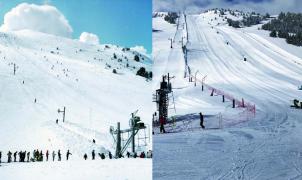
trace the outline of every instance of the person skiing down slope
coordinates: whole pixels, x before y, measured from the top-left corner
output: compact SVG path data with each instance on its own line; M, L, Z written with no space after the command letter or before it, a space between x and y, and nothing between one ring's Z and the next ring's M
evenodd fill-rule
M204 123L204 118L202 113L200 111L200 127L201 125L202 129L205 129L205 127L203 123Z

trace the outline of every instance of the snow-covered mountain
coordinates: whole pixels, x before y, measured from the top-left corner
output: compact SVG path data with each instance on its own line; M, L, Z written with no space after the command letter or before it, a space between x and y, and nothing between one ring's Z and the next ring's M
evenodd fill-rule
M116 126L116 122L121 122L122 128L129 128L128 122L132 112L139 110L137 115L148 125L151 121L150 108L151 104L149 96L151 87L150 81L143 77L135 75L139 68L144 67L147 71L151 71L152 62L150 58L128 48L119 47L114 45L91 45L75 40L27 30L15 32L0 33L0 128L0 148L2 152L24 150L31 151L35 149L64 150L70 149L73 153L75 158L82 158L84 153L89 153L93 148L99 152L107 150L113 151L113 140L109 132L110 126ZM65 123L62 123L62 113L58 113L58 109L63 110L64 105L66 109ZM14 64L17 69L14 76ZM93 139L97 140L95 144L91 143ZM59 124L54 123L59 119ZM151 143L146 149L151 148Z
M302 91L297 88L302 85L302 48L287 44L284 39L274 38L269 37L269 32L260 29L261 24L237 29L227 25L225 17L239 20L243 18L238 12L235 16L228 13L221 15L212 10L199 14L180 14L176 24L171 24L165 21L163 16L153 16L153 29L158 30L153 32L153 51L154 63L153 67L154 77L153 90L158 89L161 76L167 73L175 77L171 80L176 110L169 110L169 116L176 116L176 122L166 126L167 131L180 133L165 134L155 134L154 139L154 152L153 177L158 179L268 179L301 178L302 152L300 148L302 144L301 131L302 110L290 107L294 98L302 101ZM200 130L198 112L204 113L206 130ZM206 88L202 92L201 83L202 79ZM232 108L232 99L236 101L236 108ZM169 38L174 40L171 49ZM195 76L197 80L197 87L194 86ZM222 94L226 101L222 103ZM189 82L190 76L194 82Z

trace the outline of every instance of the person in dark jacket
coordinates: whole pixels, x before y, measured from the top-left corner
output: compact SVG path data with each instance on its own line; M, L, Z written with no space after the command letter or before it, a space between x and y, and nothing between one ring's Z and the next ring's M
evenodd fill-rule
M95 160L95 150L93 150L92 153L92 160Z
M47 149L46 154L46 161L48 161L49 155L49 151Z
M205 129L205 127L203 123L204 123L204 118L202 113L200 111L200 125L202 129Z
M56 154L54 150L52 153L53 162L55 159Z
M126 154L129 159L130 156L130 152L129 154L128 150Z
M66 154L66 160L70 159L69 158L69 155L72 155L69 150L68 150Z
M85 152L84 157L84 159L87 160L87 154Z
M13 154L14 158L14 162L16 162L17 151Z
M12 153L9 151L7 155L8 155L8 162L9 164L12 160Z
M110 151L109 152L109 159L112 159L112 155ZM0 159L1 161L1 157Z
M39 154L39 161L43 161L43 157L44 155L42 151L42 149Z
M0 150L0 164L1 164L2 152Z
M59 149L58 152L58 161L61 161L61 153Z
M105 159L105 154L103 153L101 153L101 159Z

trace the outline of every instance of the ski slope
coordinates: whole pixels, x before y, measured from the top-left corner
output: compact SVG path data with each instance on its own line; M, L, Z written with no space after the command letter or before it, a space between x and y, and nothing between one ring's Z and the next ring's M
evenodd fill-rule
M78 161L75 169L68 168L69 164L59 166L75 173L77 168L85 169L81 165L84 153L90 155L93 148L98 153L111 151L113 155L115 149L112 137L109 132L110 126L116 126L117 122L121 122L121 129L129 128L129 121L132 112L138 111L137 115L148 125L151 123L151 113L148 107L152 106L148 95L151 90L151 82L140 76L135 75L140 66L150 72L152 63L150 58L135 51L112 45L90 45L75 40L27 30L12 32L0 33L0 139L0 150L3 154L2 161L6 161L8 151L28 151L32 153L34 149L54 151L61 149L64 158L68 148L73 154L71 160ZM107 175L122 167L129 171L136 169L140 162L134 160L125 168L126 161L121 161L120 165L117 159L107 170L103 165L100 171L108 171ZM86 178L95 179L100 177L99 169L94 168L95 164L90 164L91 172ZM151 140L147 139L145 146L138 147L138 151L146 151L152 148ZM5 172L9 169L0 167L1 178L7 179L12 176ZM151 173L151 160L146 160L143 171ZM58 113L58 109L63 110L64 105L66 109L65 123L62 122L63 113ZM18 167L31 168L36 166L11 165L17 171ZM48 169L53 169L42 175L49 175L59 167L53 168L49 165ZM112 174L112 179L122 177L121 173ZM140 56L140 62L134 61L134 55ZM16 72L14 76L14 63L16 67ZM3 173L10 176L2 177ZM132 176L125 176L125 180ZM114 68L118 73L113 73ZM96 143L91 143L94 138ZM148 126L146 133L150 130ZM59 123L55 124L58 118Z
M302 48L289 45L282 39L275 39L268 37L268 32L258 29L259 25L246 28L236 29L228 26L221 16L211 11L202 14L180 15L178 25L167 24L162 17L153 17L153 27L159 31L153 32L154 74L155 75L153 89L158 88L160 77L167 73L175 77L172 82L176 111L170 109L170 117L175 115L181 119L173 125L167 125L168 131L178 133L158 134L154 135L154 152L153 177L157 179L300 179L302 175L301 166L302 152L301 148L302 143L301 130L302 110L289 108L294 98L301 100L302 92L297 89L301 85L302 67ZM205 84L235 98L256 105L256 114L248 112L244 107L231 108L232 104L228 99L223 104L221 95L210 96L211 91L206 88L202 92L200 80L194 87L195 73L199 80L205 77ZM199 111L206 115L205 120L206 130L202 131L199 127ZM184 37L187 50L187 60L181 50L181 37ZM169 42L165 39L174 38L173 49L169 48ZM194 81L189 83L187 73L189 68Z

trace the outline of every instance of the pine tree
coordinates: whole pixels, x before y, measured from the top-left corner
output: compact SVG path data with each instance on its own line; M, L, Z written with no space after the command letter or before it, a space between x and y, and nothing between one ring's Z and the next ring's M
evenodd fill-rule
M277 37L277 34L275 30L273 30L272 32L271 30L270 36L273 37Z

